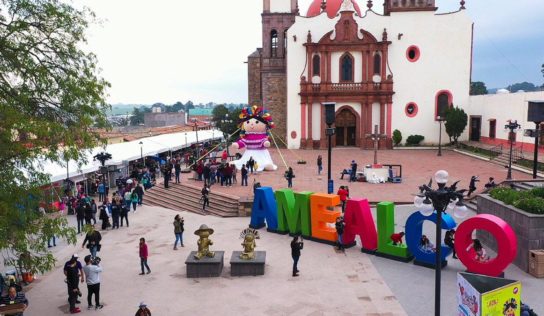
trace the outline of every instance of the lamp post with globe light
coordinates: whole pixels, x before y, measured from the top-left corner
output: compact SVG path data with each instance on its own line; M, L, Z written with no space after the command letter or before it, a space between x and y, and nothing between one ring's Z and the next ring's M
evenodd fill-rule
M509 136L508 137L510 145L509 160L508 171L506 180L512 180L512 164L513 146L514 141L515 143L516 135L516 131L520 129L521 129L521 125L517 123L517 120L513 121L512 120L508 120L508 124L505 125L505 130L509 132Z
M226 141L226 145L227 155L230 156L229 149L229 140L230 136L227 130L229 125L234 122L232 119L229 119L229 115L227 112L225 115L225 118L221 120L222 126L222 131L224 135L224 137ZM227 128L225 128L225 125L227 125Z
M102 182L104 184L104 188L106 188L106 176L108 173L107 169L105 166L105 162L108 160L112 159L112 155L110 153L104 152L102 152L97 154L93 157L93 161L94 161L98 160L101 164Z
M420 193L414 199L414 204L424 216L430 216L436 211L437 218L436 223L435 283L435 316L440 316L441 277L442 261L441 257L442 243L442 214L447 210L452 211L455 217L462 218L466 217L468 210L463 201L463 193L467 190L457 190L457 185L458 181L448 187L446 186L449 175L447 171L443 170L439 170L435 174L434 178L438 186L436 190L432 188L432 179L428 185L423 185L419 187Z

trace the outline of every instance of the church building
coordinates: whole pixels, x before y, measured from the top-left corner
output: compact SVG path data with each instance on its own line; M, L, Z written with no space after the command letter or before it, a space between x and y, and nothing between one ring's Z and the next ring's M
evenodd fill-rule
M473 24L467 14L462 0L458 11L438 14L435 0L386 0L379 4L369 0L365 3L359 3L355 0L314 0L305 14L300 14L297 0L263 0L262 25L262 46L248 57L249 104L262 105L271 112L277 127L273 131L275 135L286 139L289 148L326 148L327 144L324 103L336 102L333 146L349 146L369 149L374 145L368 135L374 132L374 126L378 125L378 132L383 135L379 148L391 148L393 130L398 129L405 139L411 135L423 135L427 144L438 144L440 119L448 107L468 105L471 76ZM383 14L376 13L372 8L383 4ZM442 132L443 142L447 141L447 135Z

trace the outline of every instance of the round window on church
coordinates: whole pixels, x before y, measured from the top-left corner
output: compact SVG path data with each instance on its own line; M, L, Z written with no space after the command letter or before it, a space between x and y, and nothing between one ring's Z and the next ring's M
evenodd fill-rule
M412 103L408 103L405 108L405 112L408 117L414 117L417 115L418 111L418 107L416 103L410 102Z
M416 62L420 57L420 51L418 47L416 46L411 46L407 49L406 53L407 59L411 62Z

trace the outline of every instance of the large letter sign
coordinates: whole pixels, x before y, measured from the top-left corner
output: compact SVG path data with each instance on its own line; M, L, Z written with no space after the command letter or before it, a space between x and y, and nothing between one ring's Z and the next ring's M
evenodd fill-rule
M517 239L514 231L508 223L496 216L488 214L480 214L467 220L460 225L455 234L455 249L460 260L467 268L469 272L491 276L495 277L501 275L505 268L516 258L517 252ZM473 242L472 234L475 229L485 230L492 234L496 240L498 253L496 257L485 262L478 262L469 250Z
M377 233L369 203L367 199L360 199L354 198L347 201L346 209L344 219L346 225L343 237L343 243L348 245L353 243L355 240L355 235L359 235L362 243L362 249L373 252L377 249Z
M378 246L377 255L383 254L389 257L396 257L403 261L410 261L412 257L406 245L407 244L394 245L391 239L391 235L395 233L395 205L391 202L382 202L377 204L377 213L378 235Z
M253 205L252 210L250 227L256 229L260 228L265 227L265 219L269 230L275 231L277 228L277 210L276 201L274 197L274 193L270 187L260 187L255 190L254 202Z
M305 192L295 193L290 189L275 190L277 206L278 225L277 229L279 233L284 233L288 232L292 234L297 234L302 233L303 236L307 237L311 236L310 213L310 196L314 193L310 192Z
M337 239L336 229L332 227L327 226L327 223L335 223L337 217L341 216L341 211L331 211L326 208L329 207L334 207L340 203L340 197L337 195L325 194L321 194L314 194L310 197L311 209L312 238L328 241L335 242Z
M427 266L435 266L436 258L436 252L420 248L420 241L422 236L423 222L427 220L431 221L436 224L437 216L436 212L429 216L424 216L419 212L415 212L407 219L406 226L406 242L410 251L414 256L416 262ZM456 227L456 224L454 220L449 214L443 213L442 216L442 229L450 230ZM441 260L445 262L445 258L453 251L449 247L445 246L441 244L434 247L441 246Z

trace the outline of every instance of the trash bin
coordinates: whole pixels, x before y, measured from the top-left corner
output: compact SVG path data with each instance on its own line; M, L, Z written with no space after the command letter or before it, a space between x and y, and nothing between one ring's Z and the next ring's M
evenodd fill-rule
M530 274L538 278L544 278L544 249L539 249L541 250L530 250L529 253L529 274Z

